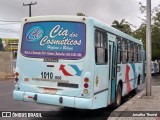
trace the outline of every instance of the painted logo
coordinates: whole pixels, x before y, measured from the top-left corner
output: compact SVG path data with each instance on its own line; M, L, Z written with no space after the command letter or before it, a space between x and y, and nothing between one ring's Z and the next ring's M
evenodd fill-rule
M67 71L65 67L65 65L61 64L59 70L59 71L63 71L61 72L66 76L73 76L73 74ZM81 76L82 72L83 71L79 69L77 65L68 65L73 69L75 69L73 70L77 73L74 75L78 76Z
M137 82L136 75L137 77L135 66L135 64L131 64L131 68L129 65L126 65L126 72L125 77L125 81L127 84L127 88L128 92L130 92L132 87L135 88L136 88ZM134 82L132 82L132 86L131 87L130 78L129 74L131 69L133 70L133 72Z
M36 42L40 40L43 36L44 32L43 28L39 26L33 26L35 27L31 27L27 32L26 36L26 40L32 42Z
M74 76L68 72L65 68L65 67L66 66L61 64L59 70L60 72L60 69L65 76Z
M76 71L76 75L79 76L81 76L82 70L79 69L77 65L68 65L70 66Z
M127 84L127 91L130 92L131 91L131 87L129 79L129 75L130 67L129 65L126 65L126 72L125 77L125 81Z

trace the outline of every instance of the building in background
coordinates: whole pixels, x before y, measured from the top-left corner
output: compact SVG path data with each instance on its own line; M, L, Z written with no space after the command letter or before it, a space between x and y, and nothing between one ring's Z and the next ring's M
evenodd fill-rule
M13 52L13 58L16 58L17 56L18 45L19 39L15 38L0 38L0 51L8 51Z
M17 51L18 49L18 45L19 39L15 38L2 38L2 40L3 46L6 51Z

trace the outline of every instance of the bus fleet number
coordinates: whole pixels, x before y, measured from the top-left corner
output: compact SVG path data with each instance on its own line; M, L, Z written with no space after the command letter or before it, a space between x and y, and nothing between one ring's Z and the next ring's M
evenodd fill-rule
M53 79L53 73L51 72L41 72L41 77L45 79Z

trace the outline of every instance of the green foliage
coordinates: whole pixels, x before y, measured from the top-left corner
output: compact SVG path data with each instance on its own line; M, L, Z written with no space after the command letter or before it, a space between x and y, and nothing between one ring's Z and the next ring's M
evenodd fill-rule
M152 27L151 25L152 30L150 31L152 31L151 36L152 34L151 38L152 48L151 52L152 50L152 58L153 60L158 59L160 59L160 5L158 5L158 6L152 9ZM133 31L132 29L131 31L131 26L132 26L131 24L125 21L125 19L121 19L123 20L120 22L119 22L115 20L113 21L112 26L113 27L126 33L138 39L142 40L142 41L144 45L144 49L146 49L146 26L145 22L146 20L140 18L142 21L142 23L139 28ZM140 7L139 11L140 10L142 14L144 14L146 10L146 6L142 5L142 3L140 3Z
M119 22L116 20L113 21L112 26L113 27L127 34L131 34L131 28L129 24L127 24L129 23L124 20L126 19L122 19L121 22Z
M80 16L85 16L85 14L81 12L79 12L75 15Z
M141 25L138 29L133 32L132 31L132 35L135 39L136 38L140 40L142 40L142 41L144 45L144 49L146 46L146 25L145 24L141 24Z

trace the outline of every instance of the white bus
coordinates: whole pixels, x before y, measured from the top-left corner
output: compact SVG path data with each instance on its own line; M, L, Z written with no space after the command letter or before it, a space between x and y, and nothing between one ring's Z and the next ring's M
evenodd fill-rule
M83 109L96 109L105 107L113 103L118 107L121 103L121 98L133 90L136 89L138 85L144 82L143 77L144 70L143 51L143 46L142 42L124 33L109 26L102 22L91 17L79 16L43 16L41 17L35 17L25 18L22 20L21 35L19 43L15 80L15 89L13 92L13 97L15 100L28 101L38 103L62 106Z

